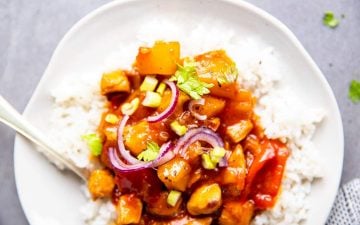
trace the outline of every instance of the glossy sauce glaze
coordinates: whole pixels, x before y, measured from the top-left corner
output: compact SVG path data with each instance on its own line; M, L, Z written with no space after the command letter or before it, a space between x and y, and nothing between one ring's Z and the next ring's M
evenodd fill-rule
M121 71L128 81L129 88L125 87L126 91L112 91L103 94L108 97L108 111L103 115L99 128L103 143L103 150L99 157L100 161L113 176L115 185L111 195L112 201L118 208L118 214L122 207L136 208L141 203L140 213L141 217L138 224L184 224L193 222L195 224L249 224L251 219L256 213L274 206L279 193L284 170L289 153L286 145L279 140L268 139L264 134L258 118L254 112L255 99L250 92L238 86L237 82L228 82L222 83L216 78L225 72L233 71L234 64L224 51L219 50L202 54L194 57L198 77L202 81L214 84L209 93L201 96L205 103L201 105L196 105L189 111L189 105L192 99L187 93L180 91L175 110L170 116L158 122L148 122L146 118L151 115L158 114L168 107L172 93L167 89L163 92L161 102L157 108L149 107L139 104L136 111L132 113L125 127L123 136L125 145L135 157L145 150L149 141L155 142L160 146L169 141L176 145L180 137L171 127L171 122L176 121L189 130L193 128L206 127L220 136L224 143L224 149L228 150L227 167L216 166L213 170L204 168L201 155L212 147L207 143L200 141L193 142L186 150L184 155L177 154L173 159L158 167L132 171L121 171L114 169L108 153L114 149L119 152L116 133L121 120L124 116L121 107L137 98L140 102L144 101L145 93L139 90L140 85L144 82L144 74L135 66L135 71ZM181 191L181 196L173 207L167 201L169 193L173 190ZM114 123L109 123L106 118L108 114L114 115L119 119ZM156 75L156 79L160 83L169 77L162 75ZM128 224L121 214L116 224ZM200 120L194 115L194 111L200 115L207 115L206 119ZM181 168L178 174L167 174L177 167ZM144 49L140 49L138 54L149 54ZM205 203L206 197L215 199ZM203 194L205 200L197 196ZM171 70L172 66L168 66L166 70ZM120 196L127 196L126 200ZM136 65L142 64L138 61Z

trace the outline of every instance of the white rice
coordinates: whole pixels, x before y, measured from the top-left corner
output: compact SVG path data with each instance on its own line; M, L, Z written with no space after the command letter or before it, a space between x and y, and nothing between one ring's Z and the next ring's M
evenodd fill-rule
M98 74L75 74L70 76L65 80L52 92L55 106L52 114L51 121L53 125L51 132L56 139L58 148L63 150L62 154L73 161L78 167L91 169L93 166L89 160L89 151L85 142L80 139L81 136L88 133L94 133L97 129L100 117L105 109L106 98L99 94L99 85L101 76Z
M224 31L197 25L192 32L184 36L181 27L177 28L173 24L154 20L147 23L139 31L136 41L118 47L104 62L104 71L122 68L129 68L137 53L138 45L150 44L159 39L170 40L178 40L181 44L182 55L193 55L206 51L221 48L225 49L237 64L239 71L239 82L246 88L252 90L258 100L256 111L260 118L268 138L280 138L285 141L291 152L286 168L282 185L282 192L274 208L263 212L255 217L252 223L254 225L277 224L285 225L298 224L306 220L309 208L307 197L311 191L311 184L315 178L321 177L321 168L316 148L311 140L316 128L316 124L320 122L324 116L324 112L320 109L311 109L300 101L291 90L281 87L281 57L275 54L277 50L259 44L259 40L254 38L238 41L231 30ZM51 118L53 128L52 133L57 136L64 155L75 162L78 167L94 168L89 159L89 152L86 145L79 137L84 134L95 132L101 115L104 110L105 98L100 95L99 88L100 73L92 74L77 74L64 81L52 94L54 98L54 111ZM115 217L114 208L109 201L103 200L92 201L86 190L86 195L89 199L89 203L81 209L85 224L92 225L108 225ZM65 128L67 132L62 132Z

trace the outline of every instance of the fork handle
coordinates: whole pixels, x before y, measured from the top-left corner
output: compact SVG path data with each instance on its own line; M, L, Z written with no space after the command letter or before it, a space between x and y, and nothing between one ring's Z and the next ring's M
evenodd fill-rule
M88 171L84 169L79 168L71 161L65 158L52 147L51 142L47 138L42 132L32 125L20 114L0 95L0 122L2 122L6 125L10 127L25 137L35 144L41 148L35 148L44 155L59 168L62 169L65 167L72 171L85 181L88 175Z

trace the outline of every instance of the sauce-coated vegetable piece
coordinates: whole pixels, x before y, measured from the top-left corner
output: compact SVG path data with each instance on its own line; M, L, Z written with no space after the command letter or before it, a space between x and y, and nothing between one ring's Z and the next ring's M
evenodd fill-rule
M246 178L246 185L243 196L254 200L257 209L264 209L273 207L280 188L282 178L289 152L285 144L277 140L270 140L266 138L259 140L255 135L249 135L244 142L245 149L247 156L248 172Z
M254 204L250 201L249 201L242 203L238 201L225 202L219 220L219 224L222 225L246 225L250 224L250 222L254 213Z
M189 96L182 92L180 92L179 94L178 103L177 101L176 109L172 117L176 118L183 110L183 106L185 102L187 102L190 98ZM167 89L168 90L165 90L162 96L162 100L160 105L157 109L158 114L159 113L165 110L169 105L171 97L171 91Z
M159 178L165 185L169 190L174 189L180 191L185 191L188 182L190 177L191 168L189 164L186 160L183 159L178 157L179 158L175 158L164 164L159 167L157 173Z
M177 215L180 212L182 200L181 196L174 206L169 205L167 202L168 196L168 192L163 192L159 194L161 195L151 197L153 198L148 204L146 210L150 213L154 215L165 217L168 217Z
M101 80L101 94L105 95L108 94L115 92L130 92L130 83L125 73L121 70L117 70L109 73L104 73Z
M188 161L190 163L195 163L199 160L199 156L203 153L203 150L200 142L199 141L193 142L195 143L190 144L184 156L184 159Z
M250 132L252 130L253 126L252 122L249 120L242 120L230 126L227 126L226 130L226 134L230 139L233 143L237 143L244 139Z
M224 50L214 50L194 57L197 64L197 72L201 81L215 85L210 89L212 95L233 99L235 98L237 91L238 87L236 83L237 75L238 74L235 63L229 58Z
M203 96L203 97L205 101L204 105L196 105L194 108L195 112L196 112L201 115L206 115L208 119L209 118L210 118L217 115L222 112L225 106L225 100L221 99L222 98L213 97L209 95L208 95Z
M88 187L91 194L94 199L99 198L106 197L110 197L112 193L113 189L115 185L114 179L110 172L107 170L102 170L98 169L100 170L94 170L90 175L88 182Z
M257 208L264 209L268 208L273 207L280 188L284 170L287 159L289 155L289 151L284 144L277 140L273 140L262 143L263 148L271 148L275 150L275 157L267 162L264 166L258 173L255 178L252 185L251 192L252 197L256 204Z
M148 142L153 141L161 145L162 143L161 139L159 137L159 130L154 131L146 120L142 120L131 125L127 125L124 130L124 143L127 149L129 149L132 154L137 155L147 148L147 146Z
M230 156L228 162L228 167L224 168L221 175L222 179L222 184L225 185L226 189L226 194L228 194L235 197L235 196L239 196L244 188L245 184L246 172L246 164L245 157L243 151L243 149L240 144L238 144L233 151Z
M136 62L134 64L135 69L142 75L152 74L165 75L170 75L174 74L177 69L177 64L180 60L180 44L177 42L169 42L157 41L152 48L146 47L140 47L138 54L136 58Z
M237 92L236 99L234 100L227 100L226 105L222 113L221 114L222 123L228 126L238 122L241 120L247 120L252 118L254 113L253 111L254 105L254 100L250 91L239 89Z
M205 184L196 189L192 194L188 202L187 203L187 208L188 212L192 215L196 215L209 214L214 213L221 206L222 202L222 197L221 190L220 186L216 183L211 183L213 184Z
M249 225L255 212L272 207L277 199L286 162L289 153L285 145L278 140L268 140L264 134L259 118L254 112L256 100L249 90L242 89L237 81L238 72L235 64L224 50L215 50L192 57L180 58L180 46L178 42L168 42L158 41L151 47L140 47L132 71L120 70L104 74L101 83L101 92L109 99L108 110L103 116L98 131L103 147L99 157L102 164L112 172L105 170L94 171L89 178L89 189L94 199L111 196L118 213L116 225L126 224L175 225L208 225L216 223L222 225ZM118 150L120 146L117 139L119 124L125 114L130 116L122 135L125 147L136 158L149 163L157 157L163 144L169 142L169 150L176 154L161 154L162 162L146 169L140 162L132 172L125 168L131 166L123 152ZM216 133L203 135L200 139L191 137L188 132L200 128L208 128ZM169 108L170 104L173 110L160 120L152 120L151 117L158 116ZM125 166L115 165L113 151L118 152L117 159L124 162ZM213 146L208 140L217 139L219 146ZM187 149L182 148L189 143Z
M134 224L138 224L140 221L142 212L142 208L143 206L141 200L133 194L128 194L120 196L117 207L116 206L117 217L116 224L119 225Z

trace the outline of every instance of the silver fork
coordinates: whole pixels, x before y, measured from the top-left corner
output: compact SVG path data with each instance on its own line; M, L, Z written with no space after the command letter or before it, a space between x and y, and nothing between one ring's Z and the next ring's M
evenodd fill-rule
M66 158L57 152L53 147L47 136L31 124L20 114L0 95L0 122L2 122L6 125L12 128L19 133L38 146L37 150L44 155L60 169L63 167L73 172L85 181L89 174L87 170L79 168L71 161Z

